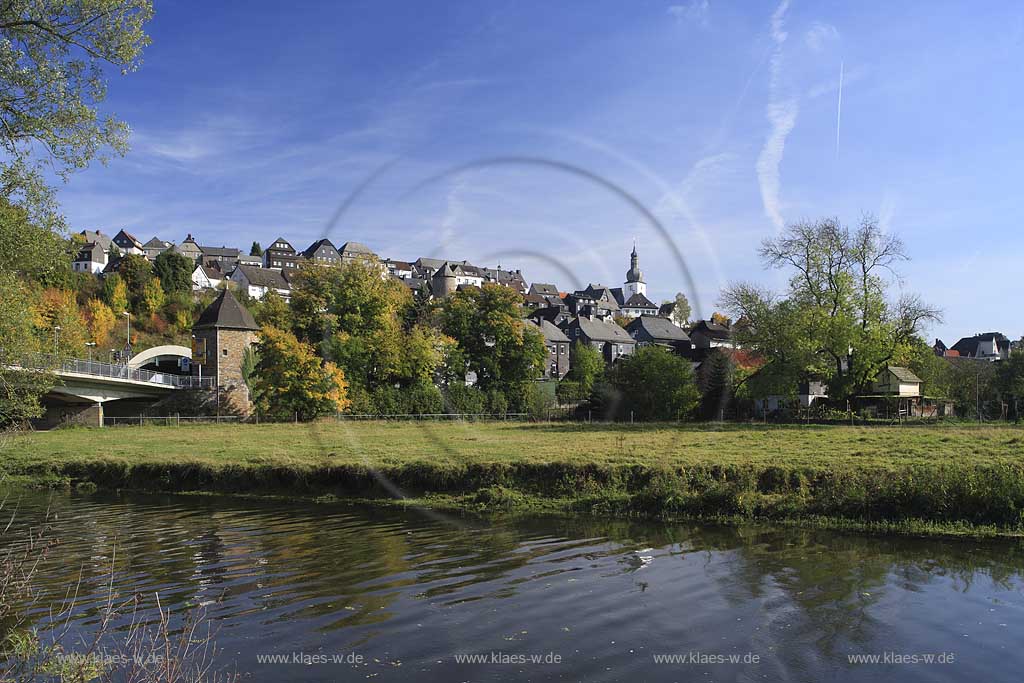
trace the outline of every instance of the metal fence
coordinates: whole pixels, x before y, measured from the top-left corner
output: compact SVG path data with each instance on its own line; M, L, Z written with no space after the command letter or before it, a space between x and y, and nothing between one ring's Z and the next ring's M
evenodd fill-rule
M103 418L103 426L120 427L152 425L161 426L179 426L193 424L216 423L237 423L243 421L238 415L208 416L190 416L170 415L168 416L128 416L120 417L116 416Z
M334 417L339 421L382 420L396 420L410 421L422 420L473 421L529 420L531 416L527 413L476 413L472 414L454 413L436 413L432 414L338 414Z
M186 416L175 414L160 416L147 415L135 416L111 416L102 418L104 426L140 426L149 425L174 427L194 424L247 423L255 424L294 423L305 422L296 415L291 418L278 418L270 421L263 416L255 414L245 417L230 415ZM468 414L443 414L338 414L321 419L333 419L340 422L349 421L525 421L532 419L528 413L515 413L493 414L484 413Z
M141 382L180 388L211 389L216 387L216 377L207 377L201 378L188 375L183 375L132 368L122 364L113 364L99 361L78 359L60 359L48 354L43 354L20 359L13 366L24 369L39 370L67 374L77 374L110 379Z

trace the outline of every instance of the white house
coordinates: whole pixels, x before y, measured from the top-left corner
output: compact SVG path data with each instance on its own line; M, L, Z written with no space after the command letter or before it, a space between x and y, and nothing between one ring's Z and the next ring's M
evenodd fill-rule
M128 255L132 254L139 255L145 255L146 253L144 246L136 237L122 229L117 233L113 239L114 244L116 244L122 255Z
M285 301L289 301L291 292L290 285L279 270L239 265L229 274L229 279L236 284L251 297L257 299L262 299L268 291L275 290Z
M388 272L396 278L403 280L413 277L413 273L414 269L413 264L407 262L390 259L385 259L383 263Z
M921 390L922 380L907 368L895 366L888 366L880 372L873 384L873 390L880 394L905 398L921 396Z
M102 272L106 266L109 260L109 254L108 250L104 248L102 244L91 242L83 245L72 262L72 268L74 272L86 272L94 274L98 274Z
M698 349L717 348L738 348L732 338L732 332L731 328L709 320L700 320L690 327L688 332L694 347Z
M216 268L204 266L200 264L195 269L192 274L193 290L214 289L221 285L225 279L224 274Z

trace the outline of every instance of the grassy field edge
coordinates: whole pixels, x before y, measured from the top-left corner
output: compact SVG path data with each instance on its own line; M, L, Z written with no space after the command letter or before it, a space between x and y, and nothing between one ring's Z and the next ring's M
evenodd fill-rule
M324 500L351 499L388 503L403 496L406 503L479 512L548 512L677 519L713 519L719 521L765 520L785 523L928 534L1019 535L1024 527L1024 465L1013 461L979 464L948 462L883 466L877 464L796 466L758 462L721 465L707 462L677 465L570 462L458 462L413 458L397 464L204 462L168 452L135 462L98 455L67 460L57 459L5 461L3 469L8 482L22 485L278 496Z

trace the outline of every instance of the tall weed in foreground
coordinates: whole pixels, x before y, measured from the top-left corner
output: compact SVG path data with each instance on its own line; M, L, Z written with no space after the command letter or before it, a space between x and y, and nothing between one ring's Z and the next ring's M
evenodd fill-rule
M14 518L13 513L0 533L0 646L0 681L14 683L43 680L65 683L208 683L237 680L237 676L213 670L213 656L215 652L212 626L201 607L177 617L161 604L159 594L155 594L156 618L149 612L143 614L142 596L137 594L122 600L114 586L113 561L104 605L100 607L95 627L85 636L75 628L74 618L83 610L77 603L79 585L72 585L61 604L44 606L49 615L38 627L26 616L32 611L38 611L40 595L35 588L37 573L46 556L57 545L48 536L48 528L41 527L17 534L11 534Z

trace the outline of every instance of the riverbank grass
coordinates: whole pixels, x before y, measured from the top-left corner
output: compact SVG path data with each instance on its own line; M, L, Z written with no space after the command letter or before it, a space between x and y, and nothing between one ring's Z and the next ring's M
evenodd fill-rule
M1024 427L918 426L893 427L525 424L516 423L332 422L310 425L210 425L59 430L13 437L4 447L0 469L9 480L40 484L341 498L386 499L401 494L447 506L486 510L549 510L621 515L770 519L791 522L879 525L928 531L985 529L1011 533L1024 531Z

